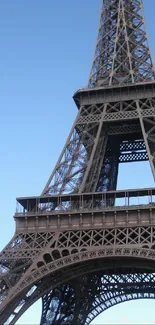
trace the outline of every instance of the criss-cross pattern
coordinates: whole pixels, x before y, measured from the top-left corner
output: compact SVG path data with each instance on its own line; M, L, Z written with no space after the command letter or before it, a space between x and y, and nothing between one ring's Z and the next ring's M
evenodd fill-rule
M108 308L121 302L133 299L150 298L155 298L155 189L141 189L116 191L119 163L149 160L152 171L155 179L155 75L146 35L143 11L142 0L102 0L101 16L96 48L88 87L78 90L73 97L78 109L78 114L56 165L40 197L17 198L17 210L15 215L16 231L12 239L0 254L0 324L14 325L25 311L41 297L43 302L41 325L88 325L99 314Z
M93 63L89 79L89 87L109 85L127 83L131 83L155 80L155 76L147 39L146 31L144 23L143 6L141 0L103 0L102 5L99 30Z

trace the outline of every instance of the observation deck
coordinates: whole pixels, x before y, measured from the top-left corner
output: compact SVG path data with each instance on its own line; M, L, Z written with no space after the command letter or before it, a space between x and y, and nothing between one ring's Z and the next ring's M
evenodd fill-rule
M51 231L57 228L66 229L83 229L95 227L121 227L146 225L150 226L154 224L155 226L155 188L146 188L142 189L132 189L93 193L56 195L29 197L25 197L17 198L17 205L16 212L14 217L16 221L17 231L31 231L35 229L38 231Z

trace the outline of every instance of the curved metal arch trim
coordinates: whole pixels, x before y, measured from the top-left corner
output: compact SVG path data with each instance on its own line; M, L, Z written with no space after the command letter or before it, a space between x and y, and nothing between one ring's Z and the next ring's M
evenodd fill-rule
M147 292L143 294L143 298L142 295L142 293L137 293L120 295L107 299L107 301L103 301L102 303L97 305L95 309L89 314L87 319L85 323L85 325L89 325L90 323L91 322L103 312L112 307L125 302L137 300L150 299L155 299L155 293L149 293ZM113 301L116 297L117 299L117 301ZM108 303L106 306L105 303Z
M100 301L100 303L95 306L95 307L90 314L89 314L87 319L85 325L89 325L91 321L92 321L103 312L108 309L114 306L124 302L141 299L155 299L155 293L151 292L152 293L146 291L142 297L142 293L123 294L115 295L114 296L109 298L109 296L106 300ZM14 325L26 311L29 308L45 294L46 294L49 292L49 288L41 292L37 297L35 292L35 294L34 300L32 296L32 298L31 301L27 302L20 311L20 313L16 315L14 319L10 322L10 325ZM118 299L116 300L114 302L114 299ZM56 286L53 287L53 288L54 289ZM105 296L103 297L104 299L105 297ZM102 293L101 296L102 297Z
M106 260L103 266L102 264L102 260L98 259L95 263L91 260L84 263L78 263L78 266L74 264L73 268L70 269L66 268L66 272L61 272L60 270L60 274L57 277L56 281L53 280L50 275L43 280L43 282L41 281L39 286L37 285L36 289L32 293L29 297L30 298L26 298L24 305L20 309L15 315L13 319L9 323L10 325L14 325L17 321L29 307L34 304L37 300L50 291L61 285L67 281L69 281L77 277L96 272L110 270L111 268L111 264L110 259L106 259ZM121 266L123 270L127 268L137 268L137 265L136 258L129 258L128 256L128 260L123 258L123 261L121 258ZM154 267L153 265L149 263L150 264L146 265L145 270L149 270L154 273ZM138 268L139 272L141 268L144 269L143 263L143 259L139 259L138 266ZM121 267L120 266L120 259L115 260L115 264L116 270ZM104 293L104 298L106 298L106 296ZM30 292L32 288L33 287L31 287ZM102 297L102 293L101 291L101 295ZM92 311L93 312L94 308Z
M21 293L25 289L33 285L44 277L49 275L49 274L69 266L91 260L106 258L117 257L128 257L139 258L147 260L155 260L155 251L151 249L137 248L125 248L105 247L105 248L76 253L59 259L51 262L35 269L34 270L34 266L30 267L22 278L13 289L5 302L5 305ZM3 310L3 302L1 307Z

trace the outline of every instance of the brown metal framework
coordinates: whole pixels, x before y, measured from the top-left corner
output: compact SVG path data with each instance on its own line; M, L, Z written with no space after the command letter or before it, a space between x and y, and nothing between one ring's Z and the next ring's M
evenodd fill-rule
M78 113L75 121L60 157L40 197L18 198L15 216L16 228L15 234L8 245L3 249L0 255L0 322L13 325L28 308L41 297L43 303L41 325L87 325L100 313L110 307L121 302L133 299L155 298L155 188L147 188L132 190L116 191L119 163L149 160L153 175L155 179L155 74L148 44L144 20L142 0L102 0L101 15L95 54L87 88L78 90L73 97L78 109Z

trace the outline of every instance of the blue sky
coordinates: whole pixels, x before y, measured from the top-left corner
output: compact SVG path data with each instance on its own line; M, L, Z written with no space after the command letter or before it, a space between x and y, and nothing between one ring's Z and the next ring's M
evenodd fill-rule
M84 87L87 83L93 57L98 25L101 0L45 0L1 0L0 5L0 128L0 175L1 187L0 196L1 210L0 245L1 249L6 245L13 235L15 227L13 217L16 204L15 199L19 196L39 195L43 188L58 158L76 115L77 111L72 98L73 93L79 88ZM155 317L151 310L155 305L155 301L138 301L114 307L101 315L100 320L96 320L96 324L103 323L146 323L148 318L144 321L146 316L150 317L149 322L155 323ZM150 170L147 164L135 164L121 167L118 188L145 187L154 185ZM147 27L152 54L155 60L154 27L155 0L144 0L145 12ZM32 310L28 311L17 324L38 324L40 315L35 305ZM143 314L144 306L147 307L147 313ZM136 180L133 174L133 169L137 175Z

